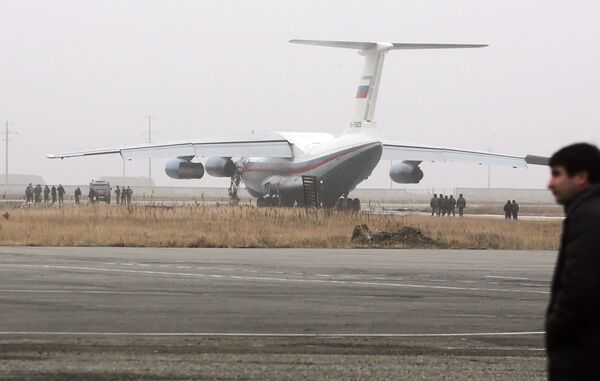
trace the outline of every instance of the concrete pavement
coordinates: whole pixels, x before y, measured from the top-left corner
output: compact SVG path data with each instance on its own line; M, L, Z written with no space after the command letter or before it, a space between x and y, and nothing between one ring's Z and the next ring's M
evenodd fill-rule
M555 254L548 252L413 250L204 249L65 248L2 247L0 253L0 376L4 379L252 379L511 379L544 379L543 320Z

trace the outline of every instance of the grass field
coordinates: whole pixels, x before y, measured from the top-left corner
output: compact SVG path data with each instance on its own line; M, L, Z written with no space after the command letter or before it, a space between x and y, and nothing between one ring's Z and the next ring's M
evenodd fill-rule
M290 247L313 248L353 248L366 246L353 243L350 238L354 225L367 224L372 231L392 231L403 226L411 226L421 229L423 233L436 240L444 247L455 248L516 249L556 249L559 239L560 221L512 221L478 218L432 218L424 216L403 216L347 213L320 210L255 208L249 207L181 207L172 209L137 207L110 206L102 204L89 206L37 207L9 210L7 215L0 219L0 245L68 246L141 246L164 247ZM381 247L409 248L407 244L400 242Z

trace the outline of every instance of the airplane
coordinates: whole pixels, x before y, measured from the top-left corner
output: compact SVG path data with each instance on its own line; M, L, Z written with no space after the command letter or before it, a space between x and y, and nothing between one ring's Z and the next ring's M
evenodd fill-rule
M323 132L281 132L265 134L255 134L224 138L204 138L186 141L157 143L52 154L46 156L53 159L113 154L120 154L124 160L156 158L172 158L165 166L166 175L176 179L201 179L207 172L210 176L231 178L230 195L233 199L237 198L237 189L242 181L251 196L257 198L257 206L283 206L304 205L304 187L303 176L310 176L317 182L320 199L325 206L335 206L344 209L360 209L360 200L347 197L358 184L369 177L381 159L399 161L391 166L388 174L393 182L404 184L418 184L425 175L419 166L423 161L440 162L456 162L526 168L528 164L548 165L548 158L534 155L518 156L453 148L410 144L382 139L378 135L374 115L385 55L392 50L478 48L488 46L480 44L450 44L291 40L295 44L354 49L364 57L364 66L355 97L353 116L349 126L338 136Z

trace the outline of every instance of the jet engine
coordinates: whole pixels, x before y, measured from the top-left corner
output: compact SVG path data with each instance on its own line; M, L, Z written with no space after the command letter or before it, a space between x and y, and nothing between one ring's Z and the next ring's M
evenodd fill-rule
M168 176L175 179L201 179L204 174L204 166L200 163L194 163L189 160L179 158L168 161L165 167L165 171Z
M205 165L206 172L212 176L217 177L231 177L235 174L236 170L236 165L230 158L222 157L211 157L206 160Z
M393 164L389 171L389 175L392 180L397 183L408 184L415 184L420 182L424 175L422 171L419 167L420 162L404 161L399 163Z
M293 206L295 201L302 203L304 198L303 195L303 184L301 176L279 176L272 176L266 179L264 186L265 190L273 197L278 197L280 201L280 205L289 207Z
M267 178L264 184L265 189L271 194L290 195L297 196L303 194L303 184L301 176L272 176Z

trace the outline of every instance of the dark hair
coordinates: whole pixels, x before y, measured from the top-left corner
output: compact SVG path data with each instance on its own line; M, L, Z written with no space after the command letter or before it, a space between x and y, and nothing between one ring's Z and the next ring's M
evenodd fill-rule
M549 164L551 167L558 166L564 167L568 175L571 176L581 171L587 171L590 183L595 184L600 182L600 150L594 145L586 143L578 143L567 146L554 153L550 159Z

